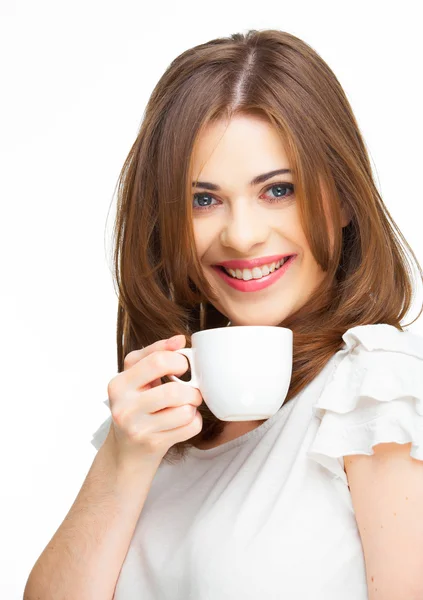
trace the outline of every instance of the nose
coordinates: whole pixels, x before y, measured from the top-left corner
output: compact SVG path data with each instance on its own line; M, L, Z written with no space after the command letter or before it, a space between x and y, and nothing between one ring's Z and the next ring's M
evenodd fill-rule
M267 240L270 230L270 225L259 212L240 204L234 208L231 213L227 218L227 221L223 224L220 236L220 241L222 246L233 249L241 255L248 256L254 246L263 244Z

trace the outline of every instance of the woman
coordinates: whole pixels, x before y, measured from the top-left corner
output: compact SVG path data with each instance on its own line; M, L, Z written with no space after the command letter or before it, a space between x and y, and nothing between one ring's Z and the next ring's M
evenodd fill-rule
M57 570L70 597L81 597L89 588L95 598L184 600L277 598L327 600L416 598L423 593L423 543L423 338L400 325L411 306L413 288L408 264L410 255L422 276L420 264L390 216L376 188L366 148L346 96L332 71L309 45L286 32L267 29L214 40L184 52L172 62L152 93L139 134L121 172L116 229L115 265L119 292L117 335L119 374L109 383L107 404L112 414L95 433L92 442L98 452L88 477L68 516L33 570L27 588L45 592L45 580L58 582ZM289 327L294 333L293 373L288 395L280 410L267 421L223 422L213 416L198 391L170 381L168 375L185 373L189 363L177 352L196 330L231 325L268 325ZM67 521L72 521L75 559L65 556Z

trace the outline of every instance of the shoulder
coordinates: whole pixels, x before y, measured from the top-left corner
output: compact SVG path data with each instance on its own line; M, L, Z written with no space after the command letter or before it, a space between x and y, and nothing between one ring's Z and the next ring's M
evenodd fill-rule
M372 324L358 326L348 329L342 337L345 343L345 352L351 352L358 349L368 352L397 352L417 357L423 360L423 336L411 330L400 330L391 325L385 324Z
M423 337L409 331L400 331L387 325L348 331L344 338L350 352L357 358L350 361L358 367L357 385L347 412L341 413L339 422L348 423L344 432L346 439L343 449L345 467L354 511L362 543L365 560L369 598L423 597L423 583L420 566L423 560L423 547L421 542L423 531Z
M322 411L331 410L346 412L369 405L368 399L375 397L375 399L385 403L407 394L417 387L420 393L423 382L423 336L408 330L401 331L393 326L384 324L374 324L354 327L346 331L343 337L344 347L336 357L336 366L331 380L325 388L316 409L317 414L323 415ZM422 399L416 398L418 406L422 409ZM342 398L336 395L342 391ZM374 408L381 408L376 403Z
M373 447L380 443L396 442L402 444L411 443L410 453L413 458L423 460L423 336L409 330L402 331L388 324L374 324L354 327L346 331L343 336L344 346L334 357L334 366L331 374L313 408L313 414L321 422L307 455L327 468L347 482L343 468L343 457L355 454L374 455Z

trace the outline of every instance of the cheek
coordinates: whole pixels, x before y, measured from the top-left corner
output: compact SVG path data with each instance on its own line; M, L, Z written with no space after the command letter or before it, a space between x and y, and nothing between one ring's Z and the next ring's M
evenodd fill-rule
M321 272L321 268L316 261L313 255L301 223L297 209L290 214L290 218L285 220L283 230L281 231L297 248L302 260L302 264L309 274Z
M203 268L207 273L203 273L207 276L209 270L203 266L210 264L219 255L216 249L219 245L216 241L216 230L211 226L210 219L199 219L197 223L193 223L193 231L195 248L197 257ZM205 223L208 220L210 223Z
M194 241L197 253L200 259L208 245L207 227L201 226L204 224L198 223L194 223L193 226Z
M299 218L298 212L294 206L290 212L286 211L282 218L283 225L279 229L279 233L286 239L290 246L298 247L298 252L305 255L310 252L307 240Z

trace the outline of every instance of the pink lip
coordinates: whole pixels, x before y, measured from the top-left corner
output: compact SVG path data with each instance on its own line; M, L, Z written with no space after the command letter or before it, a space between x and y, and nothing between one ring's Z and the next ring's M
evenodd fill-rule
M277 255L262 257L254 259L248 260L231 260L218 263L213 266L222 266L228 269L245 269L243 268L252 269L255 267L259 267L266 264L269 265L273 262L277 262L283 258L292 255L290 254L285 254L281 255Z
M212 267L227 284L238 291L249 292L259 291L271 285L281 278L295 260L296 254L286 261L284 265L270 274L259 279L254 279L247 281L236 279L227 274L224 270L217 266Z

